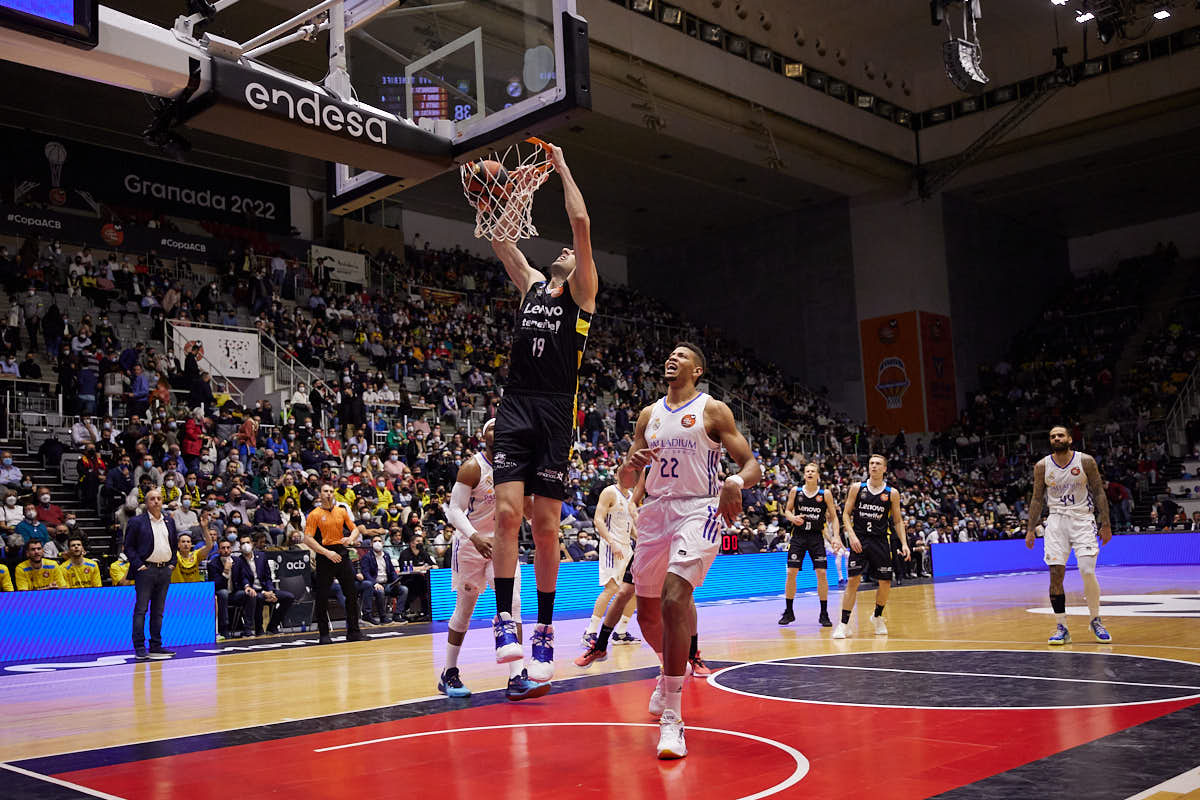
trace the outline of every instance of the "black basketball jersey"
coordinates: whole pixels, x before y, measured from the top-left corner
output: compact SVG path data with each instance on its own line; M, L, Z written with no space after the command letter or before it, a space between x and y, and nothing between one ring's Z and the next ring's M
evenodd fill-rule
M885 484L879 493L873 493L864 480L860 485L852 515L854 533L859 538L866 537L887 538L891 521L891 487Z
M551 294L546 291L548 283L544 281L533 284L517 309L508 380L504 389L511 391L574 396L577 391L578 373L590 328L592 314L579 308L572 297L569 285L564 285Z
M818 489L817 493L811 498L806 495L802 486L797 486L793 506L794 515L804 520L803 525L793 525L793 533L809 535L822 533L827 509L824 489Z

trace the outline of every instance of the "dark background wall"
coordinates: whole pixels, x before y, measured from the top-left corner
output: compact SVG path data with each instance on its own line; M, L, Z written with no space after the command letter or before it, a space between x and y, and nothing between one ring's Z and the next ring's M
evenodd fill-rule
M694 323L708 322L736 342L754 349L760 358L775 362L786 374L811 387L827 387L834 406L861 417L862 388L848 204L839 202L827 206L767 219L748 227L722 231L630 254L628 264L630 286L658 298Z
M977 387L978 365L1001 357L1013 335L1038 317L1047 299L1070 275L1067 240L1058 234L1033 224L1010 218L983 209L962 198L947 196L943 205L946 259L951 300L956 364L960 395Z

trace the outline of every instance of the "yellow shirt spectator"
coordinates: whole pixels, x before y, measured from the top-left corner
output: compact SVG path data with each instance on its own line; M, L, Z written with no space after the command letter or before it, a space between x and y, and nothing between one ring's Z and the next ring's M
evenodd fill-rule
M13 583L7 565L0 563L0 592L10 592L14 591Z
M357 497L352 488L347 487L345 490L339 489L335 490L335 501L346 504L348 507L353 508Z
M69 559L60 565L60 570L64 578L67 588L98 588L102 586L101 577L101 572L98 562L85 557L77 567Z
M129 569L129 562L124 560L117 560L110 563L109 572L112 583L115 586L121 585L126 579Z
M49 559L43 559L39 567L34 567L29 560L22 561L16 568L15 577L16 590L20 591L49 589L54 588L64 588L66 583L57 562Z
M391 492L385 488L379 488L377 492L377 503L375 507L375 511L385 511L393 501Z
M278 488L279 494L279 505L281 508L286 505L286 501L289 497L295 501L297 509L300 507L300 495L298 487L294 485L291 486L283 485Z
M177 553L176 563L171 576L171 583L194 582L200 582L199 568L200 552L195 550L185 556L181 553Z

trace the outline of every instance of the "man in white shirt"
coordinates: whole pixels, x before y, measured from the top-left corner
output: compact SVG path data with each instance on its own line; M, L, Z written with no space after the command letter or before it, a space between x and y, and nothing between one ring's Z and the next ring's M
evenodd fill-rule
M133 642L137 661L170 659L175 653L164 648L162 641L162 626L166 595L170 585L171 574L176 560L177 536L174 520L163 514L162 490L153 488L145 496L146 512L131 519L126 527L123 550L129 561L129 574L135 580L136 598L133 616ZM145 627L147 608L150 612L150 646L147 652Z

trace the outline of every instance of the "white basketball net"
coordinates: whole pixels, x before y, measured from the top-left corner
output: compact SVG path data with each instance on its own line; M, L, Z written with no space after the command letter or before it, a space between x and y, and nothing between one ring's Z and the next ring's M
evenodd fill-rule
M512 242L537 236L538 232L532 220L533 193L545 183L553 170L547 145L537 138L525 140L534 147L524 154L520 145L512 145L502 155L493 155L490 160L500 162L505 168L494 175L476 167L481 161L469 162L459 168L464 195L476 211L475 238Z

